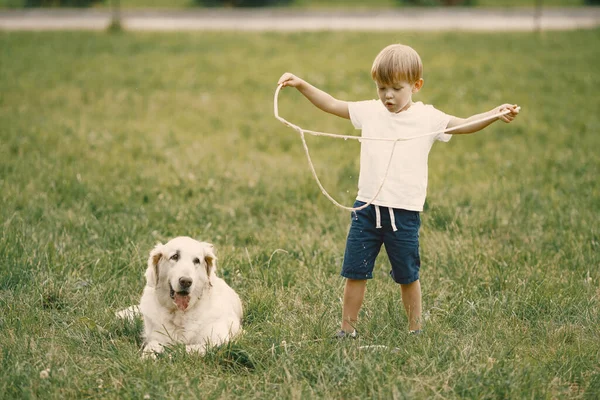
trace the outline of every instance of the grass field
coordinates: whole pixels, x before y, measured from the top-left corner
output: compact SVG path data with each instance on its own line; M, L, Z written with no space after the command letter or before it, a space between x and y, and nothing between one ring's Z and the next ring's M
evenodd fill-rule
M137 398L244 399L555 398L597 399L600 395L600 135L599 98L600 30L558 33L470 34L263 33L0 33L0 205L0 399ZM409 336L397 286L387 277L388 261L382 251L360 318L360 340L340 343L327 340L339 325L343 282L339 274L350 215L334 207L320 193L308 169L297 135L272 118L272 99L278 77L288 69L344 100L369 99L376 95L368 72L373 58L382 47L398 40L419 50L425 63L425 87L415 99L430 103L447 112L464 117L510 101L522 106L522 115L511 125L496 123L486 131L433 146L429 164L429 193L421 231L422 282L426 333L418 338ZM198 359L175 347L171 358L140 360L140 324L114 320L113 311L136 302L142 292L144 264L152 245L180 234L214 242L218 250L219 272L242 297L245 308L245 336ZM320 176L331 193L345 204L353 203L358 171L358 144L312 137L308 141ZM316 111L294 90L283 91L279 109L285 118L309 129L355 134L349 123ZM387 345L399 351L358 350L361 345Z

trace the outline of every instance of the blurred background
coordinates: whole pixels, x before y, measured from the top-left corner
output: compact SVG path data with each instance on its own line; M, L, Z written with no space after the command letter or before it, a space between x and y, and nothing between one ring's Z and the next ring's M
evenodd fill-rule
M0 8L62 7L109 7L117 5L124 8L182 8L205 7L293 7L313 9L326 8L385 8L419 6L458 6L481 7L518 7L549 6L574 7L586 5L600 5L600 0L128 0L124 1L116 0L0 0Z

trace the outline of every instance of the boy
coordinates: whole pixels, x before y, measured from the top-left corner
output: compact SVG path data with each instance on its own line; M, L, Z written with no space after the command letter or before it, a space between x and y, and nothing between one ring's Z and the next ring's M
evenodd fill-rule
M355 326L365 293L367 280L371 279L376 258L383 243L391 263L390 276L400 285L403 304L409 320L409 333L421 333L421 289L419 279L420 264L418 234L420 226L420 215L425 201L427 184L427 160L430 149L436 140L448 142L453 134L467 134L479 131L498 119L508 123L518 115L517 105L503 104L490 111L464 119L445 114L432 106L412 101L412 95L420 90L423 84L421 59L415 50L406 45L394 44L383 49L375 59L370 73L377 86L378 100L347 102L337 99L290 73L283 74L278 83L284 86L294 87L318 108L328 113L351 120L356 129L361 129L363 137L406 138L455 127L490 116L505 110L511 110L507 115L462 127L445 134L429 135L406 141L396 142L396 147L386 180L379 194L370 206L357 212L353 217L347 240L341 275L346 278L343 301L341 330L336 334L336 338L357 337ZM374 196L386 172L392 142L368 140L361 143L360 169L357 198L354 207L362 206Z

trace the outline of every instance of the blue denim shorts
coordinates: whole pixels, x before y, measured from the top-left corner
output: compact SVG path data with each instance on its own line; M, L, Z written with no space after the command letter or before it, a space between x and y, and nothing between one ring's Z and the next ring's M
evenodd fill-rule
M371 279L376 259L380 251L382 244L384 244L391 264L390 276L399 284L406 284L411 283L419 279L420 260L419 253L419 230L421 222L419 212L371 205L365 209L351 213L351 226L348 234L344 258L341 274L345 278L362 280ZM357 200L353 207L360 207L366 203Z

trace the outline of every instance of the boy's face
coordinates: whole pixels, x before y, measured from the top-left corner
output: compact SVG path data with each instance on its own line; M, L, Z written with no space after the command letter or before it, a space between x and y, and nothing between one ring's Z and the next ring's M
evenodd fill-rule
M376 81L379 99L380 99L388 111L392 113L396 113L404 111L410 107L412 103L412 94L419 91L423 84L423 79L419 79L418 81L412 84L404 81L398 81L388 85Z

